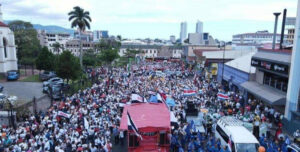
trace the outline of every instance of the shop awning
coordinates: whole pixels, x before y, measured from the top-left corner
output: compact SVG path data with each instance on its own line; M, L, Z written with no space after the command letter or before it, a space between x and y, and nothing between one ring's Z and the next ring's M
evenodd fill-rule
M241 84L241 88L242 87L247 90L247 91L255 96L259 99L264 100L262 101L266 102L271 105L275 105L279 106L281 105L285 105L286 101L286 94L277 90L274 88L269 87L258 83L253 81L249 81Z

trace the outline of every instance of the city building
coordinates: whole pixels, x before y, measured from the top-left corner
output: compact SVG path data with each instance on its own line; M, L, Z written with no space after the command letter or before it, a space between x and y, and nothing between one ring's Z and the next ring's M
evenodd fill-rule
M14 34L9 28L6 24L3 23L3 20L1 8L1 3L0 6L0 72L1 74L5 74L8 71L12 70L16 70L18 69L17 62L16 50Z
M198 20L196 24L196 33L201 34L202 36L203 32L203 22L202 22Z
M252 56L251 61L251 66L256 67L255 77L253 80L240 84L243 89L244 93L247 94L248 98L255 99L273 107L280 112L284 114L284 108L286 101L286 94L288 86L289 76L289 72L291 60L291 50L284 50L274 49L276 50L269 49L259 48L257 53Z
M170 59L180 59L181 57L182 51L182 47L178 46L174 46L156 45L123 45L120 47L119 54L120 56L124 56L127 50L128 49L135 50L139 50L143 53L139 54L146 59L148 58L153 59L153 58Z
M79 35L79 31L78 30L74 32L74 39L82 39L80 40L89 42L93 41L93 32L91 31L87 31L81 32L80 38Z
M210 33L203 33L202 39L204 39L201 41L204 41L200 44L209 45L217 45L217 43L216 43L214 38L210 35L208 34Z
M184 42L187 38L187 22L181 22L180 35L180 42L183 43L184 43Z
M201 45L202 43L202 34L196 33L189 33L188 36L188 41L189 39L188 43L192 45Z
M80 55L80 44L79 40L73 39L75 40L70 40L66 42L66 50L70 51L73 55L78 56ZM82 41L82 49L83 53L87 51L88 50L94 50L97 52L97 50L95 50L95 45L95 43L93 42Z
M242 45L247 44L259 44L268 43L272 43L273 39L273 33L269 33L268 31L258 31L255 33L245 33L241 34L233 35L232 44ZM280 39L281 35L280 34L276 34L276 43L280 43ZM287 37L285 34L285 38Z
M171 43L175 43L176 41L176 37L173 35L170 36L170 41Z
M37 30L38 34L37 35L40 42L40 45L44 47L47 47L51 52L56 53L62 52L66 47L66 42L70 40L71 40L71 38L70 34L66 33L51 33L44 30ZM58 43L62 46L58 49L60 50L56 50L52 45L56 43Z
M218 81L223 83L224 86L226 86L226 91L230 90L231 91L237 91L242 89L241 84L250 80L253 80L255 75L255 67L251 67L251 60L252 56L257 52L253 51L249 50L250 51L241 51L243 52L247 52L247 54L243 55L225 63L225 66L222 62L220 63L219 61L217 68L217 79ZM247 96L244 97L247 98Z
M290 28L292 29L288 29L287 40L288 44L293 44L295 32L295 28Z

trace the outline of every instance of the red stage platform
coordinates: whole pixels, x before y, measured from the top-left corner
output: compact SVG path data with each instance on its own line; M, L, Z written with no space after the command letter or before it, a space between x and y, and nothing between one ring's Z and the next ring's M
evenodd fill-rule
M169 136L171 127L170 120L170 113L168 109L164 103L135 103L137 104L126 105L124 108L120 128L122 130L128 130L128 143L128 151L131 152L168 152L170 144L169 140ZM142 137L142 140L136 136L133 130L129 130L128 129L127 111L128 111L132 119L139 131L139 133Z

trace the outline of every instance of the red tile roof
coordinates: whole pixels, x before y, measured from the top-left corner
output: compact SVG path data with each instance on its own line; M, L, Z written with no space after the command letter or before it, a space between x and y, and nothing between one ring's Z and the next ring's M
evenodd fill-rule
M6 23L0 22L0 27L8 27L8 25L4 24Z

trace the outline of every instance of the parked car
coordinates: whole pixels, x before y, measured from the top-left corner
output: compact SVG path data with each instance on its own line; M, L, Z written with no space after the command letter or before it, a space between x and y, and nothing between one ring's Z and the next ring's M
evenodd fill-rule
M51 71L45 71L39 75L39 79L43 81L49 80L50 79L56 77L56 76L55 72Z
M0 87L0 92L2 92L4 88L1 84Z
M49 93L49 87L51 87L51 86L59 83L63 83L63 79L62 79L58 77L55 77L48 80L49 81L44 81L43 84L43 93Z
M287 148L288 152L300 152L300 145L296 143L293 143L287 146Z
M8 71L7 74L7 79L8 81L13 80L18 80L19 79L19 75L18 71L14 70L10 70L12 71Z

